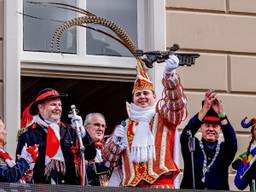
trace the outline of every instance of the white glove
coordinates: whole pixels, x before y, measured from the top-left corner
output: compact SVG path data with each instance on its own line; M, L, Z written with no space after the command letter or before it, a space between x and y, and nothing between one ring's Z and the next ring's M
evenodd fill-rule
M35 165L35 163L29 163L29 170L33 170Z
M78 126L82 139L86 134L85 129L83 125L83 121L81 117L82 116L77 115L73 115L75 116L72 116L71 121L71 125L73 128L77 128L75 127Z
M17 164L16 163L14 160L10 159L6 159L5 161L9 167L13 167Z
M25 159L28 163L30 163L34 162L34 159L33 159L31 154L27 151L27 145L26 143L22 149L21 154L19 156L19 160L21 158Z
M119 125L117 126L116 126L113 136L113 140L115 144L119 146L121 149L122 150L126 149L127 147L126 131L124 126L120 125Z
M116 129L115 127L113 138L115 140L113 140L115 144L119 144L121 141L121 139L125 137L125 127L121 126L123 125L118 125L117 127L116 125Z
M178 68L179 64L179 60L177 56L175 55L170 55L168 60L164 61L166 62L165 71L165 73L170 73L174 71L174 70Z
M22 158L26 160L29 164L30 168L30 170L34 170L33 169L35 165L36 160L39 154L38 147L40 145L36 144L33 146L27 147L27 144L25 144L21 152L21 155L19 155L19 159Z

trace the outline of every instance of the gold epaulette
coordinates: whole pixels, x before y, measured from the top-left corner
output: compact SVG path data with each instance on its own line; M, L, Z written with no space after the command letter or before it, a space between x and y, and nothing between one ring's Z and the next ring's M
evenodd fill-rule
M28 127L20 129L19 129L17 133L17 141L19 137L24 133L28 131Z

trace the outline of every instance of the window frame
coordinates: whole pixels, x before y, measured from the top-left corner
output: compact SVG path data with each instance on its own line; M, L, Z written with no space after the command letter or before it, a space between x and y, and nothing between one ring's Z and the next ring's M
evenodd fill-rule
M79 66L77 72L81 72L81 68L85 67L85 70L89 65L90 67L97 66L101 66L107 68L113 68L134 69L135 65L134 58L130 57L105 56L91 55L86 55L86 48L85 44L86 40L86 30L81 27L77 27L77 54L65 54L40 52L28 51L20 50L21 54L20 56L21 68L25 69L29 66L31 67L34 63L38 63L38 65L34 65L35 69L39 70L39 69L43 68L44 63L48 63L48 67L51 67L50 62L54 65L59 63L63 63L70 66L75 66L73 67ZM137 6L138 6L137 14L139 19L137 24L138 30L138 45L144 50L144 39L142 34L144 34L144 22L141 20L144 19L143 13L144 11L144 5L146 2L146 0L138 0ZM78 0L78 6L82 8L86 9L86 0ZM23 44L23 30L19 29L20 33L21 47ZM19 6L21 11L23 8L23 1L22 0ZM20 26L23 26L23 21L21 20ZM38 58L43 58L41 63ZM22 74L26 73L22 69ZM56 66L52 68L56 69Z
M44 53L23 51L23 26L22 15L18 13L23 11L23 1L9 1L5 0L4 5L4 112L5 122L7 126L8 134L7 138L8 142L7 148L11 154L15 154L16 144L16 133L20 126L20 118L21 114L20 105L21 75L50 77L55 76L70 78L97 79L104 79L116 81L133 81L136 74L134 58L105 56L84 56L85 52L82 44L78 43L78 55L51 53ZM142 19L138 21L138 26L143 26L138 35L138 43L140 49L149 50L165 50L165 18L165 0L138 0L142 7L138 8L139 15ZM149 71L152 81L158 85L160 77L157 75L162 66L158 65ZM84 29L78 27L78 40L81 33L86 33ZM85 7L84 0L79 0L78 6ZM156 86L156 92L159 96L158 86ZM82 36L86 39L86 34Z

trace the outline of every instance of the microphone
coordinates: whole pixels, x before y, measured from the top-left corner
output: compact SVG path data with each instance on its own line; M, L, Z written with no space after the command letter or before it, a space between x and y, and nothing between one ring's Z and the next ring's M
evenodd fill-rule
M126 125L126 123L124 119L123 121L121 121L120 125L123 127L127 126ZM120 143L122 139L122 137L117 137L118 143Z
M124 128L126 125L126 123L124 119L122 122L121 120L121 124Z
M195 150L195 139L192 134L191 130L188 130L187 133L189 135L188 146L190 152L194 152Z
M192 173L192 177L193 189L195 189L195 174L194 159L195 143L195 138L192 134L191 130L189 130L185 133L188 135L189 135L188 142L188 148L190 152L191 156L191 161Z

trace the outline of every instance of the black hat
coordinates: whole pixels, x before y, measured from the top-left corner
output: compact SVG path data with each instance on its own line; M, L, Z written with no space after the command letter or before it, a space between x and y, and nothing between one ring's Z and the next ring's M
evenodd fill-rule
M51 88L46 88L42 90L38 93L38 94L35 101L31 104L30 109L29 111L31 115L37 115L38 113L38 104L44 103L45 101L50 100L56 99L59 98L67 97L69 95L65 94L60 94L55 90Z
M220 124L221 122L221 120L218 115L213 109L212 106L206 114L204 118L203 117L203 122L206 123L206 122L216 124ZM202 107L204 104L204 99L202 102Z
M221 120L216 112L211 108L210 107L209 111L208 111L203 119L203 122L205 123L209 122L207 123L220 124L221 122Z

